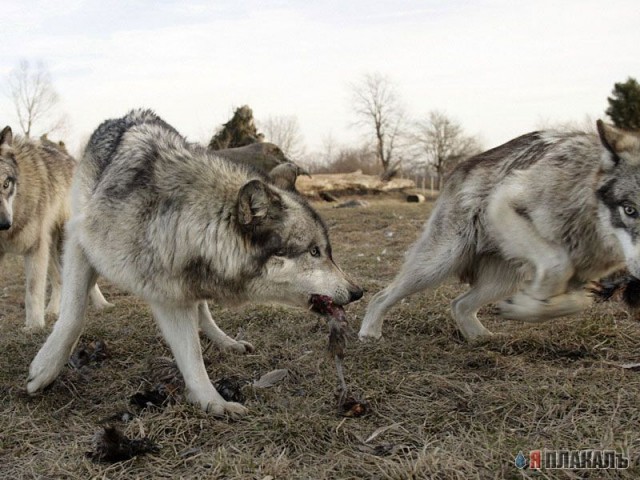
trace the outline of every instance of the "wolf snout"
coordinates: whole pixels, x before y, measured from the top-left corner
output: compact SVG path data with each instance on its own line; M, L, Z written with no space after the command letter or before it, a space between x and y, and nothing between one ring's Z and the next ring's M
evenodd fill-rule
M356 288L349 289L349 303L354 302L362 298L363 294L363 289L357 286L354 287Z

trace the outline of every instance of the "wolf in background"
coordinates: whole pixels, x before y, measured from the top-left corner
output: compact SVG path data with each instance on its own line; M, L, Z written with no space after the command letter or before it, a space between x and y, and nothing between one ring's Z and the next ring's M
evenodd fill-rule
M419 240L412 247L401 270L391 284L371 299L359 333L360 339L381 338L383 317L392 306L407 296L437 285L453 276L470 285L470 289L452 302L452 315L461 333L469 340L491 334L475 316L482 305L497 302L502 317L531 322L538 322L579 312L591 304L592 298L584 287L626 264L632 276L640 277L640 134L621 130L598 120L597 135L581 132L533 132L460 163L450 175Z
M327 230L320 217L294 189L277 187L282 182L241 162L230 161L203 147L189 143L173 128L149 110L134 110L122 118L104 121L92 135L77 170L72 189L72 213L64 255L61 313L53 331L31 365L27 388L30 394L42 389L54 380L66 362L83 329L88 288L99 274L149 302L156 321L172 351L185 381L187 398L213 414L243 415L247 408L237 403L225 401L212 385L205 369L198 337L198 326L220 348L242 353L254 350L251 344L230 338L214 323L206 300L232 305L246 302L273 303L309 308L315 295L327 295L339 306L361 298L362 290L348 279L333 261Z
M75 160L56 144L45 139L33 141L20 137L14 139L11 128L7 126L0 133L0 261L6 253L24 256L26 283L25 307L27 329L45 327L45 301L47 270L51 285L51 296L46 312L58 315L60 299L60 259L64 228L69 213L68 196L72 177L76 164ZM104 299L96 285L91 294L96 306L110 306Z

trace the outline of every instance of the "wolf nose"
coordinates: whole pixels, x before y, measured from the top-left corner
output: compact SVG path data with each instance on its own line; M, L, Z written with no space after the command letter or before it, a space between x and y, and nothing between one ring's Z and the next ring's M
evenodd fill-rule
M12 225L10 221L5 220L1 220L3 221L0 221L0 230L8 230L11 226Z
M363 294L363 290L359 287L355 290L350 291L350 297L349 301L350 303L358 300L362 298Z

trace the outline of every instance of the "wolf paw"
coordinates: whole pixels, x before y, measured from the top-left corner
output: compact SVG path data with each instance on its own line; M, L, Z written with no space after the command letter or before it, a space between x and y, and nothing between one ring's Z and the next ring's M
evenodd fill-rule
M536 299L522 292L517 294L509 300L502 302L498 305L500 311L500 315L508 319L512 319L530 322L539 322L558 317L574 314L579 312L589 307L593 301L592 297L588 293L583 290L577 290L567 293L542 300Z
M244 341L237 341L237 345L233 347L235 352L236 351L241 354L252 353L255 351L255 348L251 343Z
M467 325L463 326L459 324L458 327L462 335L467 342L472 342L489 338L495 335L492 332L482 325Z
M359 340L362 342L373 342L381 339L383 334L379 333L378 334L374 333L364 332L360 331L358 335Z
M239 403L226 401L216 393L213 398L204 398L198 399L193 395L188 395L187 397L190 402L199 405L205 412L217 417L221 417L228 416L234 419L240 418L248 413L248 409Z
M382 336L381 325L374 325L367 323L366 318L362 324L358 334L359 340L365 342L377 340L381 339Z
M90 297L94 308L99 311L114 308L114 305L106 300L103 295L101 291L97 285L94 285L90 292Z
M506 319L526 321L527 320L531 321L539 317L541 313L548 304L548 300L539 300L523 293L518 293L509 299L498 303L499 315Z
M64 366L67 360L52 359L44 355L38 354L31 364L27 381L27 392L32 395L42 390L54 381Z
M27 318L25 326L23 327L23 331L28 332L33 332L45 329L46 323L44 314L36 316L32 316L31 318Z
M235 402L225 402L223 406L216 411L215 410L211 410L211 406L208 407L206 411L218 416L226 415L234 419L238 419L248 414L248 409L239 403Z
M224 336L226 337L221 339L218 338L214 339L213 342L219 350L240 354L246 354L255 352L255 347L250 343L245 341L239 340L235 340L229 337Z
M115 305L109 302L104 299L100 300L94 300L93 303L94 308L99 311L108 310L115 308Z
M239 340L233 340L233 343L226 344L220 349L240 354L246 354L255 352L255 347L250 343L245 341Z

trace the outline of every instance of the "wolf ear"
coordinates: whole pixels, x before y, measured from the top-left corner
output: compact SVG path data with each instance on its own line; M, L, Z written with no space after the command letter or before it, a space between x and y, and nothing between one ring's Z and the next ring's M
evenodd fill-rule
M597 128L600 139L603 145L613 156L613 161L616 166L620 162L620 156L624 153L634 153L636 154L640 152L640 138L634 134L617 128L611 125L606 124L601 120L597 120Z
M293 163L287 162L289 163L284 163L277 166L270 171L269 176L276 187L289 191L296 191L295 184L297 178L302 172L300 168Z
M238 221L242 227L258 227L270 223L274 223L278 221L282 215L283 207L280 196L269 188L265 183L259 180L252 180L244 185L240 190L238 197L237 212Z
M12 130L9 126L6 126L0 133L0 146L5 146L3 145L11 146L13 137Z

